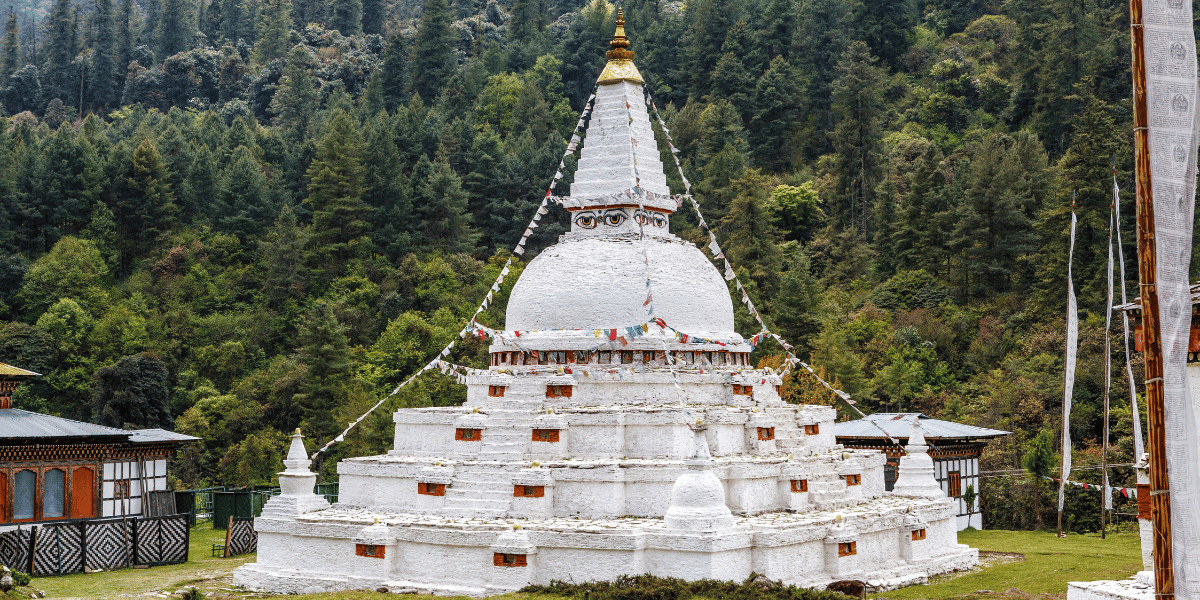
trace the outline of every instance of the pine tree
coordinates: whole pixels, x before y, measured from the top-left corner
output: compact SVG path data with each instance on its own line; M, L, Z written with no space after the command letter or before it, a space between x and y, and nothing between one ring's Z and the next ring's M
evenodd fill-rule
M871 53L893 68L899 68L901 57L911 44L912 30L917 23L917 10L914 0L892 0L885 2L877 2L869 0L856 0L852 5L852 25L856 33L856 38L865 41Z
M122 0L118 12L116 20L116 72L114 82L115 94L124 88L124 84L128 67L131 60L131 55L133 47L133 40L131 28L133 6L134 0Z
M390 256L400 257L410 246L414 230L412 204L402 170L404 165L394 141L386 114L378 113L368 123L366 129L366 139L364 200L372 210L374 227L373 238L377 248L385 250Z
M305 317L299 331L300 357L306 369L299 393L293 399L300 407L303 418L301 426L307 434L318 440L330 438L336 433L337 426L333 419L334 409L345 403L349 384L353 378L354 363L351 359L346 327L339 323L333 306L323 301L317 301Z
M413 89L427 105L433 104L456 70L454 35L451 29L451 15L447 0L425 0L413 50L413 72L422 75L413 81Z
M156 51L160 50L159 39L160 34L159 27L162 20L162 4L163 0L146 0L144 5L145 11L143 26L137 37L137 44L140 46L146 46ZM166 58L161 56L155 56L160 60Z
M819 130L831 130L834 124L831 110L833 81L837 78L837 65L849 41L846 34L849 18L847 3L842 0L808 0L800 3L798 14L798 32L796 38L796 51L797 65L807 79L806 112L812 114ZM818 135L814 142L817 146L815 154L824 154L823 149L827 147L827 140Z
M1042 479L1050 476L1055 465L1054 458L1054 435L1048 430L1042 429L1034 439L1029 442L1028 449L1022 457L1022 467L1029 472L1034 481L1034 506L1037 528L1040 529L1043 525L1041 510L1041 498L1040 489Z
M192 41L190 15L191 11L188 0L163 0L161 18L158 25L157 39L159 55L164 60L176 54L190 49Z
M964 200L959 206L959 214L952 247L963 259L963 287L973 295L992 294L1009 290L1025 276L1028 265L1021 259L1036 250L1037 236L1033 224L1048 190L1046 153L1033 133L1022 131L1011 137L995 133L984 138L970 163L970 180Z
M0 88L6 87L9 77L16 72L20 58L19 29L15 12L10 8L10 13L6 25L0 57Z
M271 306L281 306L287 299L298 299L303 297L304 275L304 249L307 243L307 234L298 224L295 212L290 205L284 204L273 227L269 232L266 239L259 243L260 258L265 273L264 286Z
M245 240L251 239L259 233L274 212L266 197L266 180L258 163L249 149L245 146L238 146L234 151L229 167L224 170L217 203L222 209L218 227L222 231L236 235Z
M292 22L290 0L263 0L262 14L258 24L258 40L254 47L252 55L252 63L256 66L260 66L278 58L282 58L287 54Z
M471 223L471 215L467 212L468 204L467 194L461 189L461 182L446 160L442 159L432 163L427 177L420 187L414 203L418 213L422 216L420 227L422 246L427 249L436 249L451 253L474 252L479 239L479 234Z
M865 43L857 41L850 44L839 63L839 78L834 84L834 107L840 118L831 136L831 141L837 156L837 165L842 198L835 211L844 226L857 228L866 234L869 221L868 208L874 205L874 187L880 180L881 159L880 146L882 139L882 91L883 73L875 65L877 59L871 56Z
M117 102L117 89L116 84L118 73L117 38L116 34L112 0L96 0L96 12L95 16L96 30L93 47L90 89L92 96L92 104L102 111Z
M371 229L366 219L370 211L364 200L366 170L363 165L364 153L362 141L357 124L348 114L338 111L326 127L326 132L317 149L307 173L309 179L307 204L313 212L313 240L319 253L333 259L336 264L342 264L351 256L352 244L359 242Z
M750 101L755 79L747 69L744 61L745 49L744 43L748 36L748 29L744 21L737 21L729 32L721 49L721 55L710 77L711 91L714 97L728 100L736 107L743 122L748 121L750 117Z
M740 0L731 1L723 0L699 0L688 5L688 12L695 14L694 27L691 33L692 43L689 62L694 95L706 95L712 91L710 77L716 70L718 61L723 57L723 53L713 52L713 48L718 45L723 46L730 31L741 16L743 5Z
M533 36L542 31L546 25L546 9L544 0L515 0L512 7L511 14L509 34L510 39L522 42L527 41Z
M783 56L776 56L771 62L770 67L757 82L751 104L756 111L749 123L749 141L752 155L766 168L777 172L790 169L798 157L797 143L800 111L800 91L794 70Z
M180 193L180 221L185 224L191 224L199 220L213 217L209 208L213 200L218 197L220 182L215 156L206 144L200 144L186 178Z
M177 215L174 195L169 186L169 174L165 164L154 143L144 138L132 152L114 189L115 203L113 207L117 223L119 238L122 242L121 255L122 272L128 272L134 259L144 256L157 240L158 236L174 226Z
M376 76L380 78L381 92L388 111L393 112L408 100L408 75L406 57L406 41L403 33L396 33L388 41L381 64Z
M778 247L779 234L766 210L768 199L766 178L756 170L747 170L741 178L732 184L739 192L730 205L728 215L718 223L720 238L728 241L723 249L731 263L748 272L750 279L764 295L770 296L776 286L781 265Z
M70 100L73 96L71 82L71 64L74 58L74 23L73 12L70 0L56 0L49 18L47 47L49 48L49 55L46 67L46 77L48 85L48 96Z
M329 24L330 29L336 30L346 37L362 34L363 5L362 0L332 0L332 13Z
M384 23L386 11L386 4L385 0L362 0L362 33L369 35L383 35L384 31Z
M307 69L314 58L304 46L297 45L290 54L285 68L270 106L271 112L275 115L274 124L290 133L290 137L295 140L301 140L305 137L308 125L317 107L318 100L314 83Z

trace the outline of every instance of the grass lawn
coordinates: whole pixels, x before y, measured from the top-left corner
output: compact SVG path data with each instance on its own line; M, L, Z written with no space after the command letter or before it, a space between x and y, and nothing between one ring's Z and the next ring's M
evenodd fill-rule
M882 597L898 600L921 599L939 599L978 596L975 591L988 590L1001 594L1014 587L1026 594L1048 594L1065 597L1067 582L1126 578L1141 570L1140 542L1136 532L1110 534L1103 541L1099 535L1070 535L1059 539L1052 533L1013 531L965 531L959 533L959 541L984 552L1020 553L1024 555L1024 560L1004 562L963 575L949 575L936 578L927 585L910 587L883 594Z
M987 552L1024 555L1023 561L1014 556L993 556L984 560L991 565L970 572L937 577L927 585L910 587L883 594L879 597L897 600L926 599L997 599L1024 600L1036 596L1052 599L1065 598L1067 582L1128 577L1141 568L1139 538L1135 532L1111 534L1103 541L1096 535L1071 535L1060 540L1051 533L999 531L966 531L959 534L959 541ZM238 590L233 584L231 573L237 566L256 560L254 554L227 559L211 556L211 543L224 541L224 531L212 529L209 523L191 530L190 561L185 564L33 579L32 587L45 591L49 598L101 599L164 596L180 589L195 587L211 598L285 598L281 596L255 594ZM377 600L384 597L372 590L303 596L307 600ZM498 600L516 600L534 597L524 594L507 594ZM979 590L990 590L994 593L976 594Z

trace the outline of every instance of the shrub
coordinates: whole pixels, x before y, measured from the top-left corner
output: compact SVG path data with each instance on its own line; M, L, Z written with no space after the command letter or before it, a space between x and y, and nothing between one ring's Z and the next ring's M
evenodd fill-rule
M677 600L694 597L709 598L721 598L727 600L845 600L849 597L837 592L797 587L770 580L760 575L753 574L742 583L704 579L690 582L675 578L663 578L650 575L622 576L613 581L592 582L577 584L555 581L546 586L530 585L520 591L524 593L554 595L570 598L584 598L588 600Z

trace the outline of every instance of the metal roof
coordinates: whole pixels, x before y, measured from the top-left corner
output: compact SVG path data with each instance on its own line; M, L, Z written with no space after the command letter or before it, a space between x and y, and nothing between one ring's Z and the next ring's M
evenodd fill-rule
M173 441L180 442L201 440L201 438L173 432L157 428L136 430L131 432L130 441L136 443Z
M121 438L122 442L130 436L129 431L22 410L9 408L11 409L0 409L0 439L61 438L99 437Z
M9 441L44 443L79 442L85 441L115 443L181 442L201 439L195 437L159 429L125 430L12 408L0 410L0 442Z
M4 363L0 363L0 376L25 376L30 377L41 376L41 374L23 369L10 365Z
M894 438L907 440L912 430L912 417L919 417L922 430L927 439L974 438L987 438L1009 435L1010 432L979 427L930 418L922 413L876 413L857 420L834 423L835 438L872 438L885 439L884 432Z

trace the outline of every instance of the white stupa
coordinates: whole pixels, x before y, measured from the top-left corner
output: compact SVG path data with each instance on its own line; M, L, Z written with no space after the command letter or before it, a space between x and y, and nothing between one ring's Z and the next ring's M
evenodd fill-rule
M340 496L335 506L298 514L269 505L255 525L259 533L257 562L238 568L234 579L244 586L278 593L371 588L480 596L516 590L532 582L610 580L624 574L741 580L753 572L794 584L820 587L834 580L858 579L883 589L923 581L927 576L977 564L977 552L956 542L954 504L943 497L906 497L884 493L884 456L876 451L848 451L835 444L832 407L788 405L778 396L779 376L748 364L750 346L734 330L733 306L724 280L699 249L669 233L668 218L678 205L669 193L643 98L642 84L619 21L599 87L570 199L572 230L529 263L511 293L505 320L510 333L491 346L491 369L468 377L468 398L462 406L397 410L394 449L385 455L346 459L339 464ZM688 338L653 323L658 318Z

